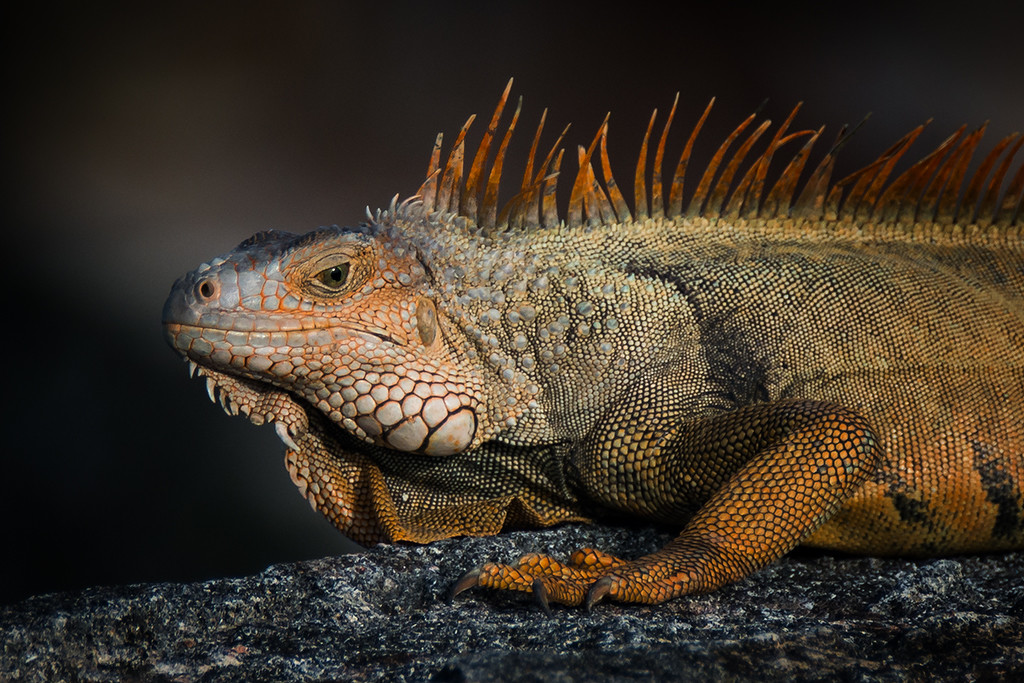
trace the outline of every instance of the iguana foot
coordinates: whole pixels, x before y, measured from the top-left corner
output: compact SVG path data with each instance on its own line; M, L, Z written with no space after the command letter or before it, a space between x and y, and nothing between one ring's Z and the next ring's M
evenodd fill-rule
M532 593L544 611L550 613L549 602L555 602L571 606L583 605L588 609L606 597L626 602L645 603L657 603L688 591L687 586L694 577L679 574L665 575L649 564L641 561L628 561L588 548L576 551L571 557L568 564L564 564L547 555L535 554L524 555L513 565L488 563L466 573L452 588L452 598L471 588L479 587Z

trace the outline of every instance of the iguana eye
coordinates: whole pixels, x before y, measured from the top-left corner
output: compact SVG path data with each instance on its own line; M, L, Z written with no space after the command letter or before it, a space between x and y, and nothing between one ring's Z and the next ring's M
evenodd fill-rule
M345 286L348 278L350 268L349 263L341 263L321 271L314 276L322 284L328 288L334 290L338 290Z

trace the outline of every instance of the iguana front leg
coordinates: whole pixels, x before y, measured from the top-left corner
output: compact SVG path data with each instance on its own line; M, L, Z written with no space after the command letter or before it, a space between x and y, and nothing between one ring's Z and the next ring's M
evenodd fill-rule
M489 564L471 572L456 586L456 593L475 585L508 590L534 591L545 605L548 599L570 605L591 604L605 597L628 602L656 603L685 594L706 592L742 578L785 554L837 510L844 499L874 470L881 453L866 422L854 412L833 404L807 401L785 401L750 406L716 416L672 423L674 415L659 416L642 397L651 395L649 386L618 404L602 433L587 443L578 460L581 482L591 497L621 510L650 518L680 523L696 509L678 537L657 552L628 563L592 550L578 551L567 566L544 556L528 555L515 566Z

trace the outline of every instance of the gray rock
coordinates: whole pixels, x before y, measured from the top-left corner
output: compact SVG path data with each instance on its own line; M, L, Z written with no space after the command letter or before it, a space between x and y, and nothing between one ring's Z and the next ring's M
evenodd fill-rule
M358 554L272 567L256 576L191 584L158 584L88 589L80 592L39 596L0 609L4 645L0 661L0 680L124 680L267 680L530 681L711 679L896 680L913 679L1010 680L1024 676L1024 553L921 561L837 557L829 554L797 553L739 583L709 595L689 597L651 608L600 603L592 613L555 606L552 618L545 617L528 595L473 591L447 603L449 586L465 571L488 560L509 561L525 552L548 551L564 557L579 546L596 546L628 557L651 551L666 539L651 530L569 526L549 531L512 533L493 538L448 540L427 546L382 545Z

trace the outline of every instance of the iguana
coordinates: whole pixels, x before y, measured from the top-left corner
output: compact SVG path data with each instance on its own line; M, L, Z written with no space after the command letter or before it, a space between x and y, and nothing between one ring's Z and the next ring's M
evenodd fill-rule
M304 235L263 231L176 281L162 314L166 338L229 412L274 425L287 448L286 468L310 504L356 542L433 540L626 515L682 530L654 554L628 561L585 548L566 562L529 554L514 565L488 564L466 573L454 592L477 586L533 592L541 601L591 605L602 598L652 603L733 583L802 544L857 553L918 556L1024 548L1024 240L1020 231L1024 167L1013 161L1024 137L1005 137L967 173L984 130L959 131L892 180L894 168L923 129L918 126L867 167L839 181L831 180L837 149L849 136L844 131L802 184L799 179L822 129L789 132L799 104L757 153L750 154L771 124L747 117L721 145L691 190L683 191L693 144L715 100L699 119L668 182L661 179L674 102L655 148L653 114L642 142L631 209L610 172L606 119L587 148L581 148L566 210L555 193L563 157L561 135L542 160L537 151L545 116L540 117L518 193L500 208L497 189L522 100L501 135L506 88L465 174L467 121L442 166L442 135L436 139L426 180L417 194L351 228L325 227ZM788 144L785 164L770 177L769 166Z

